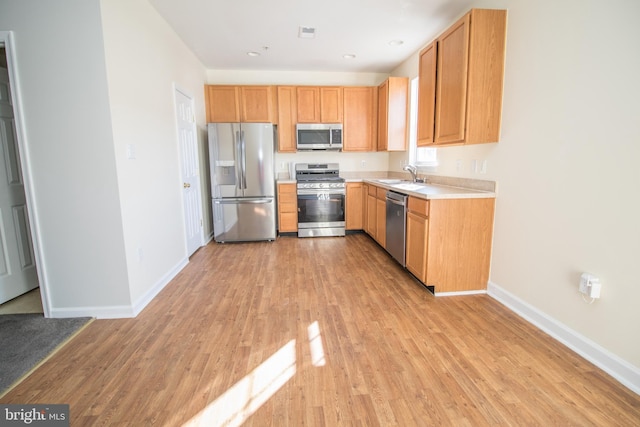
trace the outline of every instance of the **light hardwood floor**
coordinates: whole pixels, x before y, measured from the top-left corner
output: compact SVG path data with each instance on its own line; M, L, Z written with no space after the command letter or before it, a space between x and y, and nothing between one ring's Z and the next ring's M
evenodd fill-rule
M70 403L71 426L106 425L130 426L237 425L244 419L247 426L441 426L523 425L640 426L640 397L559 343L532 326L486 295L434 298L367 236L360 234L339 238L280 238L272 243L211 244L199 250L184 269L136 319L96 320L0 401L4 403Z

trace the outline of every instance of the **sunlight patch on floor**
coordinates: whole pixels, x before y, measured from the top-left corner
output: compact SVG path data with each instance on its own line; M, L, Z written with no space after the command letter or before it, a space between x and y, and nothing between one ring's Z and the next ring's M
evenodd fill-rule
M201 426L239 426L283 386L296 373L296 361L295 340L291 340L264 362L229 389L189 421L183 425L184 427Z

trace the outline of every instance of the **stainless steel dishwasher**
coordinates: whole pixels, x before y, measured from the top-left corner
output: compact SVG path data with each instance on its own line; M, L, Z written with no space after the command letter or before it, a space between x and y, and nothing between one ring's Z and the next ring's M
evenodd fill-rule
M406 213L407 196L402 194L391 191L386 191L386 251L405 268Z

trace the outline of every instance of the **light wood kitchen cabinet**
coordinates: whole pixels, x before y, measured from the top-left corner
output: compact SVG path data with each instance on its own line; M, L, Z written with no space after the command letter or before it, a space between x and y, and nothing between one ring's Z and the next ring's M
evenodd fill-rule
M422 282L426 283L426 261L428 234L428 206L429 202L427 200L409 196L408 201L406 231L406 268L412 273Z
M220 122L247 122L270 123L275 122L275 100L272 86L238 86L206 85L207 123Z
M407 269L436 293L485 290L488 282L493 226L495 199L491 198L445 199L433 199L428 201L409 196L407 224Z
M406 151L408 132L408 119L409 107L408 103L409 87L409 79L405 77L390 77L378 87L378 140L377 147L378 151Z
M297 117L298 123L342 123L343 117L343 87L331 87L299 86L296 91L297 99Z
M384 248L386 245L386 189L382 188L377 188L376 203L376 235L375 240Z
M363 214L364 210L363 205L363 184L360 182L351 182L346 184L346 201L345 226L346 230L363 230Z
M376 240L377 218L377 200L376 196L377 192L377 187L373 185L368 185L367 193L365 229L366 233Z
M229 122L240 122L239 88L236 86L228 86L208 85L205 92L207 107L207 123L220 122L224 123Z
M297 114L296 87L292 86L278 86L277 91L278 131L278 152L296 152L296 132Z
M436 61L437 43L434 41L420 52L419 57L418 101L418 113L419 119L417 125L417 146L426 146L434 144L435 108L436 84Z
M275 112L273 90L273 86L240 86L240 98L241 122L275 123Z
M376 126L377 122L376 111L378 94L375 87L343 87L343 151L375 151L376 138L377 132Z
M429 106L433 98L429 81L433 79L432 49L436 49L436 79L433 144L468 144L498 142L500 133L506 35L506 10L473 9L437 38L435 46L428 46L420 53L420 81L425 80L424 85L420 84L419 99L419 121L423 127L418 139L421 145L429 144L427 127L431 118Z
M297 232L298 230L297 224L298 220L296 183L280 183L277 185L278 205L278 228L280 233L289 232Z

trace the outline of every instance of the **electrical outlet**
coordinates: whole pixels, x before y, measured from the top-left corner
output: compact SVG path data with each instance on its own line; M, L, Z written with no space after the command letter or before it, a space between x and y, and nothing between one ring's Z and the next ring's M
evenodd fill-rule
M361 160L361 166L364 167L366 166L366 160Z
M462 159L457 159L456 162L456 171L458 171L458 172L462 170Z
M588 273L583 273L581 276L579 286L579 292L590 297L595 299L600 297L601 289L601 285L600 280L598 277Z

